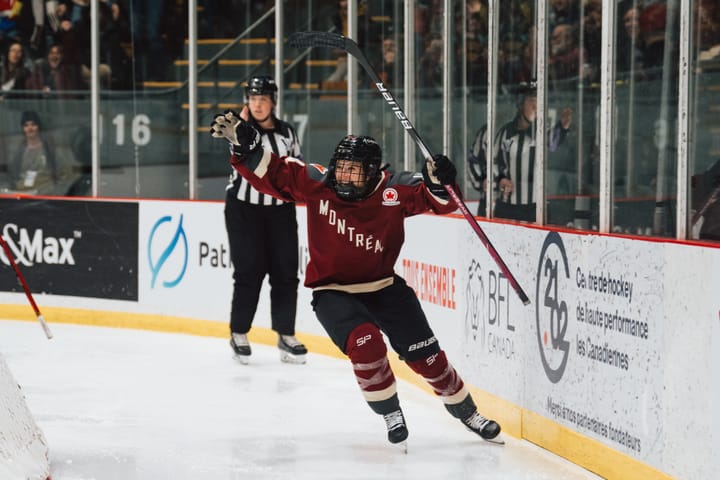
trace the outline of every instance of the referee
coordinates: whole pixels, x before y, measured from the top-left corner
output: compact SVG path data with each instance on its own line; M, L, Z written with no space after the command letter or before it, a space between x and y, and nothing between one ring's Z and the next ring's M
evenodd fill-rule
M493 143L493 155L494 179L499 193L494 212L495 216L535 222L534 181L536 173L536 148L534 124L537 114L536 82L520 84L517 95L517 112L513 120L503 125L496 134ZM474 141L468 164L470 169L474 187L484 193L485 170L484 163L487 145L487 132L484 126ZM561 113L560 119L549 133L548 150L554 152L564 140L572 121L572 109L566 108Z
M295 204L259 192L233 169L229 184L226 189L225 210L225 220L234 271L233 275L234 283L230 322L231 338L230 343L236 359L246 365L252 352L247 336L255 314L264 277L269 275L272 329L278 333L278 346L281 360L288 363L305 363L306 347L295 338L295 326L298 282L298 237ZM268 76L253 76L244 91L250 114L249 122L260 132L263 146L282 156L289 156L302 159L299 140L295 131L290 124L277 118L274 113L278 89L274 80Z

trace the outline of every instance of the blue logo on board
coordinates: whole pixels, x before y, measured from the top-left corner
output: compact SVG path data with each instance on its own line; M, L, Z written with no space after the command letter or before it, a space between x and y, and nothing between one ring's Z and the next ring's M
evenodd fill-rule
M155 287L156 281L162 278L162 286L166 288L172 288L179 284L183 277L187 268L188 260L188 244L183 225L183 215L180 215L179 221L174 226L172 216L162 216L155 224L151 230L147 245L148 257L148 262L152 275L151 288Z

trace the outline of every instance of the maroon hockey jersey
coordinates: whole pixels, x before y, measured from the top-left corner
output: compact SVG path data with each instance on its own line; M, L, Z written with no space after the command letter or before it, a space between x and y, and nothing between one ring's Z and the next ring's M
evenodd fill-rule
M267 149L246 157L231 155L231 165L259 191L284 199L306 204L308 237L310 260L306 270L305 286L316 289L333 289L355 292L375 291L390 284L394 273L394 266L404 241L404 217L431 211L440 214L452 212L457 208L451 200L434 195L425 187L421 173L402 172L395 174L382 171L378 185L368 197L359 201L346 201L338 198L329 181L329 172L325 167L315 164L307 164L293 157L278 157Z

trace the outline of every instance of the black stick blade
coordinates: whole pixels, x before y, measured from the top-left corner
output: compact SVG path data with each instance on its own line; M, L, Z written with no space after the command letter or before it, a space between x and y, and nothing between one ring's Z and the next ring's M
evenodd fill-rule
M307 31L305 32L295 32L289 35L287 42L291 47L299 48L318 47L339 48L345 50L345 37L337 33L332 32L314 31Z

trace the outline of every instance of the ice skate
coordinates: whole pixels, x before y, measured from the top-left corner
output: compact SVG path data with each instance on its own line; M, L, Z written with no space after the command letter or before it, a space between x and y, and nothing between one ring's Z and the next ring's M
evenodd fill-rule
M405 453L407 453L407 443L408 431L402 411L399 409L383 416L388 430L388 439L391 443L397 445Z
M279 335L278 342L278 347L280 351L280 360L285 363L298 364L306 364L306 359L307 349L302 343L298 341L294 335Z
M247 338L247 334L233 333L231 335L230 344L233 350L235 360L244 365L248 365L251 352L251 348Z
M505 444L502 439L497 438L501 430L500 425L493 420L484 417L478 413L476 406L471 396L468 394L462 402L455 404L445 404L446 408L451 415L460 420L467 428L475 433L485 440L497 444Z
M504 441L498 437L501 430L500 425L495 421L485 418L476 411L473 415L463 421L467 428L480 436L485 440L493 443L504 444Z

